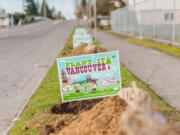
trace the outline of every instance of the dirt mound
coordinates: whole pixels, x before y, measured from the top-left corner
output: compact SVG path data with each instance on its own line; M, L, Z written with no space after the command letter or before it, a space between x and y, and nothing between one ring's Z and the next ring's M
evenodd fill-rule
M70 102L59 104L54 105L51 109L51 113L56 114L61 114L70 113L77 114L83 111L86 111L91 109L94 105L103 100L104 99L90 99L92 100L77 101Z
M51 117L52 120L53 121L48 124L45 124L40 128L39 130L39 134L42 135L50 135L50 134L59 132L61 129L70 124L70 123L78 118L78 115L68 114L64 114L58 115L54 114L50 114L50 116L46 117L42 120L44 120L44 123L47 121L48 121L48 117L50 117Z
M168 125L160 123L160 122L156 120L153 116L149 115L146 111L140 110L131 109L129 106L127 106L126 102L118 96L113 96L115 97L108 98L102 101L96 105L90 110L81 114L80 115L77 119L73 121L68 125L64 126L60 131L52 134L50 135L177 135L179 134L174 132Z
M79 118L71 123L70 125L64 128L58 133L55 135L104 135L102 134L114 135L114 134L118 128L118 118L122 111L123 112L125 110L127 105L126 104L124 100L122 100L119 96L115 96L110 98L105 99L96 105L90 110L81 114Z
M79 46L71 51L70 53L71 57L73 55L83 55L88 54L97 53L101 52L99 48L98 48L94 45L83 44Z
M140 89L134 89L137 87L131 87L135 94L139 94L142 96L137 96L142 99L132 99L134 94L127 97L124 97L124 92L116 96L110 97L103 100L98 103L93 107L91 107L95 104L89 104L89 107L81 107L87 109L91 109L88 111L84 111L79 115L75 115L67 116L66 112L70 113L74 107L76 108L79 104L78 102L71 104L73 105L65 104L63 105L64 109L62 108L56 113L60 113L62 115L59 120L55 122L50 125L46 125L42 127L40 131L40 135L179 135L167 125L160 122L152 115L148 113L146 108L143 109L142 102L149 101L148 99L146 94L140 92ZM139 104L138 106L132 107L131 101L127 102L126 100L133 100ZM124 90L126 96L129 95L125 92L129 92L131 88L121 89ZM84 101L84 105L89 102ZM71 106L68 110L67 108ZM122 97L125 99L124 99L120 98ZM61 107L63 106L58 106ZM63 111L66 110L68 111Z
M68 125L64 126L59 132L55 132L51 135L72 135L70 134L77 135L179 135L167 125L162 123L155 117L154 117L153 113L148 113L151 109L151 101L150 97L147 93L140 89L135 85L135 84L131 86L133 87L122 89L119 95L115 96L105 99L94 106L91 110L81 113L79 117Z

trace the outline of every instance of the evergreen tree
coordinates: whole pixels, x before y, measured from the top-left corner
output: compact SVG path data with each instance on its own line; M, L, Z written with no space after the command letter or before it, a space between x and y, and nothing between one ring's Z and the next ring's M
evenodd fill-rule
M40 14L42 16L48 17L49 18L53 18L52 15L52 10L50 10L48 4L47 6L46 0L43 0L41 9Z
M81 3L81 4L84 8L86 5L86 0L82 0Z
M81 3L82 8L83 6L83 14L86 14L86 3L87 5L86 0L82 0Z
M29 15L38 15L38 9L36 3L35 4L34 0L26 0L27 5L26 8L26 13Z

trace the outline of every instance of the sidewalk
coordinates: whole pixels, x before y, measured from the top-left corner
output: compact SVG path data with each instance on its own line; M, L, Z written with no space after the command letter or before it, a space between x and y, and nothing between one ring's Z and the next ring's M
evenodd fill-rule
M104 32L98 32L98 40L101 46L109 50L119 50L120 54L120 60L122 64L124 64L127 69L141 80L147 84L152 90L169 104L173 107L179 110L180 110L180 59L173 57L155 50L141 46L133 44L119 38L119 37L108 34Z

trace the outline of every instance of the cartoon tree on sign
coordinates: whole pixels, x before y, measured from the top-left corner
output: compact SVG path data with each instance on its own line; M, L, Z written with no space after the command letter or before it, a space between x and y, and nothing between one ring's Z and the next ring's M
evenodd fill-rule
M108 66L109 71L111 67L110 68L110 64L112 64L111 60L108 56L106 62L106 63Z
M112 64L111 59L108 57L107 56L106 64Z

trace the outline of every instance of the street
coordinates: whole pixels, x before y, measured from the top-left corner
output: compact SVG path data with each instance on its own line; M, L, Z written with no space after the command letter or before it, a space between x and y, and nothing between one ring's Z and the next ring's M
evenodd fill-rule
M60 52L64 45L67 39L71 33L75 24L73 21L69 22L65 21L58 21L44 20L42 21L26 25L20 27L16 27L5 29L0 29L0 91L0 134L2 134L16 117L20 114L19 113L23 108L25 104L35 90L39 85L44 76Z

